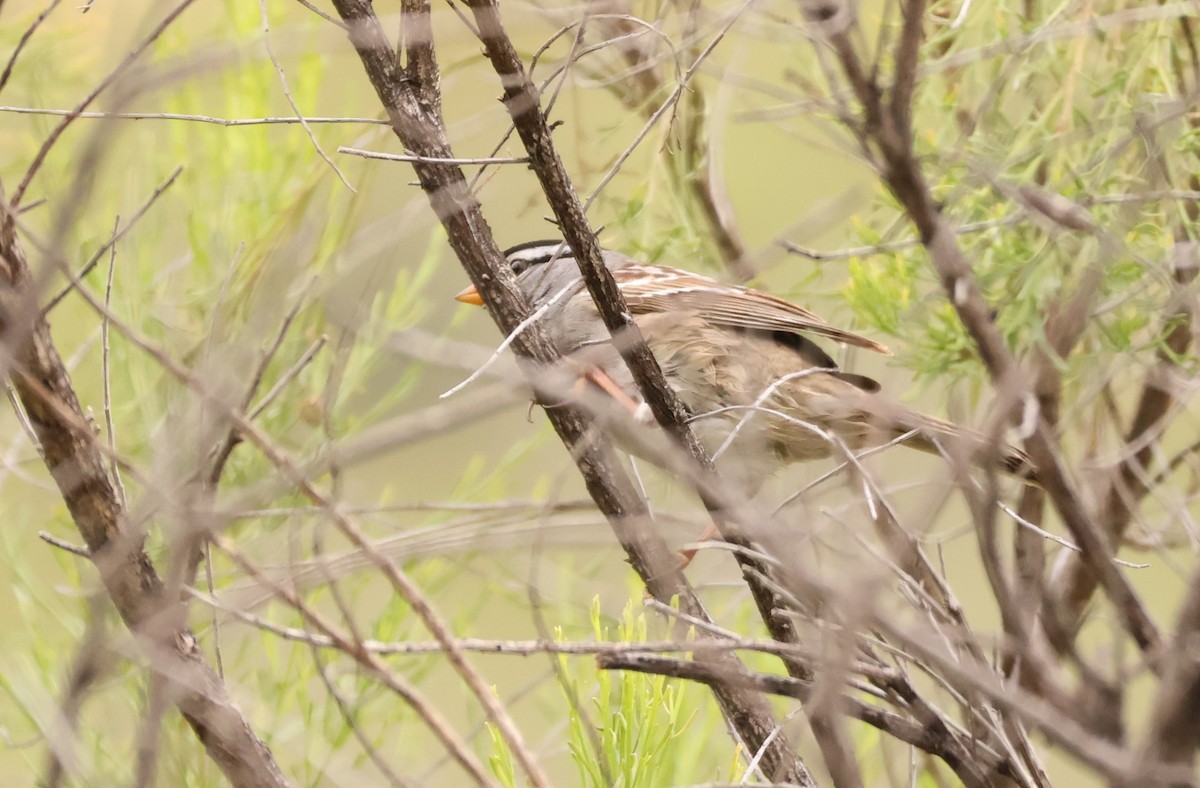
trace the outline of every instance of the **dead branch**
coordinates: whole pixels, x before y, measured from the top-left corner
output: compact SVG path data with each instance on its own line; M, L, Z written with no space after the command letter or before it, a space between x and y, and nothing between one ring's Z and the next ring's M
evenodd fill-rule
M129 51L117 66L95 85L93 89L59 122L47 137L36 153L12 196L11 205L14 209L20 208L24 194L44 162L46 157L66 130L91 103L119 79L166 30L196 0L183 0L175 6L171 8L161 21L140 41L138 45Z
M19 58L26 45L40 26L59 4L62 0L52 0L39 14L21 36L13 50L3 70L0 74L0 93L8 83Z
M108 473L96 437L90 430L74 389L30 288L31 278L26 258L17 238L13 208L0 195L3 211L0 221L0 272L5 290L0 296L5 318L0 323L11 379L38 439L43 459L57 485L114 604L144 650L152 671L166 679L170 696L226 778L236 786L280 786L288 784L270 752L229 697L224 684L205 661L194 636L185 625L178 599L165 594L163 583L142 546L142 538L124 526L124 512Z
M1154 711L1130 773L1132 779L1126 785L1138 784L1159 764L1187 765L1189 775L1193 767L1196 749L1200 746L1200 614L1200 574L1194 574L1179 619L1170 649L1165 658L1166 669L1153 706Z
M695 681L710 686L724 684L792 698L808 704L818 687L812 682L783 676L750 672L744 669L730 669L708 663L629 652L603 652L596 655L597 666L607 670L627 670ZM951 767L961 766L948 753L958 750L956 744L948 740L944 731L939 731L842 694L838 699L841 712L876 728L899 740L946 760ZM976 742L976 750L968 755L972 760L997 774L1013 776L999 754Z
M620 470L610 449L588 437L588 422L575 408L555 408L548 411L549 418L577 464L598 507L607 516L635 568L655 597L666 602L677 596L685 609L700 613L703 607L675 567L675 559L661 540L646 532L647 513L624 473ZM407 66L399 65L371 5L361 0L335 0L335 8L344 22L369 78L406 150L423 159L454 159L434 97L437 85L413 88L428 71L425 52L410 53ZM482 215L481 209L457 165L420 161L412 165L456 253L504 336L514 333L529 311ZM716 693L737 734L754 750L764 745L776 727L768 708L758 699L741 693ZM554 365L558 356L536 323L520 333L513 345L536 387L539 370ZM780 736L768 748L767 769L802 783L811 783L807 771ZM595 241L569 237L581 257L590 252L592 263L600 263ZM405 10L427 15L428 3L410 4Z
M540 107L540 98L500 20L498 7L489 0L474 0L468 3L474 14L486 52L504 87L504 100L562 232L573 250L584 281L610 333L621 340L615 342L658 423L685 449L699 469L695 487L723 538L728 542L750 548L750 541L736 522L723 513L737 509L737 502L720 495L725 486L713 476L711 459L688 425L688 415L645 343L610 272L603 266L598 241L589 227L583 207L553 143L549 127ZM789 622L773 613L779 603L767 587L754 579L766 573L769 567L739 551L737 556L762 617L772 635L782 642L796 642L796 632ZM789 671L798 676L808 675L807 667L790 663Z
M876 71L863 65L847 28L833 29L827 37L863 114L856 131L881 164L881 176L912 221L958 317L971 336L1000 398L1000 410L1019 422L1018 411L1033 400L1022 375L993 320L992 313L955 238L953 230L934 199L912 145L911 102L917 76L915 53L923 40L924 0L910 0L902 4L903 26L895 55L897 66L895 82L889 89L879 84ZM1128 580L1111 559L1113 551L1108 539L1089 515L1063 461L1058 442L1040 419L1026 440L1027 449L1037 469L1038 478L1081 550L1081 555L1120 615L1120 620L1141 649L1152 659L1161 641L1158 631Z
M1193 241L1180 240L1173 249L1172 273L1178 288L1175 307L1163 320L1161 344L1154 366L1148 370L1125 443L1128 448L1111 477L1101 511L1099 526L1113 545L1123 538L1138 504L1151 490L1149 468L1158 440L1175 399L1175 392L1172 380L1178 368L1178 359L1185 355L1192 344L1196 295L1194 285L1200 265L1200 245ZM1084 608L1097 586L1097 575L1079 559L1064 555L1052 575L1058 594L1059 615L1069 629L1077 629Z

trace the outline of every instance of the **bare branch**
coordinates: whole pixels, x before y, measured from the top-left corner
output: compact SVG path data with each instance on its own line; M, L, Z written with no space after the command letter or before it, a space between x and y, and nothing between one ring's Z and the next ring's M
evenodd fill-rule
M225 118L195 114L130 112L76 112L72 110L8 106L0 106L0 112L19 114L73 117L77 119L122 120L160 120L176 122L191 122L217 125L225 127L243 127L265 125L293 125L301 123L297 117ZM332 124L389 125L389 120L376 118L336 117L319 117L307 116L304 121L310 125Z
M237 565L270 589L274 597L284 602L301 614L305 620L327 638L329 644L349 656L390 690L402 698L422 719L451 755L473 779L476 784L490 787L496 784L472 750L437 709L418 689L405 679L391 671L361 645L361 640L347 637L338 632L319 612L303 602L293 590L270 579L224 536L217 534L212 536L212 543L232 558Z
M84 110L102 93L124 74L127 69L138 59L195 0L181 0L143 39L137 46L130 50L116 67L97 83L90 93L57 124L38 150L13 194L10 202L13 209L19 208L24 194L49 153L63 133Z
M12 74L18 59L25 47L36 31L44 21L54 10L62 0L52 0L49 4L42 10L22 35L13 50L3 70L0 74L0 93L5 88Z
M1194 574L1181 612L1172 644L1164 660L1167 666L1153 706L1153 712L1130 774L1137 780L1149 772L1156 763L1185 764L1192 769L1196 749L1200 746L1200 659L1196 658L1200 650L1200 574Z
M524 164L529 162L529 157L491 157L469 158L450 158L422 157L405 154L393 154L364 150L346 146L340 146L337 152L372 159L412 163L451 164L468 166L473 165Z
M710 686L724 684L793 698L808 704L816 689L812 682L776 675L755 673L742 669L732 669L705 663L627 652L603 652L596 655L597 666L607 670L628 670L691 680ZM876 707L842 695L839 701L846 714L886 733L901 741L942 758L952 765L957 765L949 753L954 749L942 735L928 728ZM974 758L1007 776L1013 776L1003 769L1001 757L978 742Z
M129 232L148 211L162 194L175 182L183 170L183 166L179 165L172 172L155 190L137 210L123 228L115 231L107 242L100 247L79 270L75 275L77 279L83 279L92 271L106 252L115 247ZM52 310L71 292L73 285L69 284L51 298L41 310L44 317Z
M303 113L300 109L291 93L286 74L272 46L269 16L265 0L260 0L260 16L264 47L277 74L283 94L294 112L298 121L308 137L313 147L322 160L326 162L346 188L355 193L357 192L338 167L322 148Z
M271 753L230 700L224 685L204 660L194 636L185 627L175 601L163 596L163 583L142 547L142 538L123 526L124 512L92 433L81 433L75 425L87 423L67 372L53 343L48 324L32 304L29 267L17 239L13 211L5 202L0 220L0 269L5 291L1 296L6 318L0 329L6 341L6 352L16 361L10 376L38 437L46 466L56 482L114 604L147 653L152 668L168 680L174 701L216 764L235 786L286 785ZM13 318L29 320L30 326L12 325ZM22 338L21 345L12 346L13 336Z
M641 525L647 522L645 509L607 447L589 437L588 423L574 408L554 408L547 411L550 420L572 454L599 509L605 513L650 593L666 602L677 596L685 609L699 614L703 609L679 572L675 560L662 541ZM417 161L413 167L447 233L449 241L504 336L513 332L528 315L528 309L515 285L513 274L503 259L458 166ZM335 0L335 7L348 26L351 39L405 149L422 158L453 159L440 119L416 98L398 70L388 42L370 5L360 0ZM775 726L767 706L755 697L717 692L724 710L746 744L755 749L770 737ZM542 365L553 365L558 355L536 324L518 335L513 347L530 372ZM805 782L811 781L802 763L791 753L785 741L777 738L770 748L769 769ZM568 239L581 244L576 250L582 258L587 251L596 265L599 258L594 238L577 224ZM535 104L515 107L545 129ZM556 156L546 136L543 148L530 157ZM520 95L528 80L522 76L520 82L505 86ZM495 34L481 29L485 37ZM536 374L530 380L537 386Z

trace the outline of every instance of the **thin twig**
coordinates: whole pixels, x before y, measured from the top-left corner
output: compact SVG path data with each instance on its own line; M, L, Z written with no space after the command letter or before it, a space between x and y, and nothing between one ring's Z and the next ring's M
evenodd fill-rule
M321 9L315 6L308 0L296 0L303 6L329 23L344 30L346 29L346 25L342 22Z
M109 323L106 317L101 320L103 406L108 444L112 457L117 456L115 428L112 409L109 330ZM105 286L104 305L106 314L111 311L111 299L116 257L116 244L112 243L110 247L109 267ZM127 508L127 498L119 467L115 461L110 460L110 470L122 508ZM113 238L117 235L120 219L118 214L114 221Z
M529 162L529 157L491 157L469 158L437 157L427 157L408 154L394 154L365 150L347 146L340 146L336 152L372 159L412 163L417 162L421 163L452 164L468 166L475 165L514 164L524 164Z
M0 75L0 93L9 81L17 61L29 41L40 26L59 4L62 0L52 0L34 20L22 35L9 58L3 71Z
M362 729L354 709L338 688L322 658L318 649L312 648L312 655L318 676L330 697L332 697L345 724L350 730L369 760L378 770L389 786L395 786L399 788L408 788L414 784L404 779L395 772L379 750Z
M288 102L318 155L321 159L325 161L351 193L357 193L340 169L325 152L316 138L314 133L292 95L285 72L272 46L270 26L266 0L260 0L260 12L261 28L264 46L270 60L276 71L283 94Z
M814 261L828 261L870 256L876 254L898 251L921 246L920 239L906 239L866 246L852 247L828 251L821 251L800 246L789 241L779 241L780 246L790 252ZM968 234L1017 224L1026 218L1023 213L1017 213L1002 218L959 225L955 227L955 234Z
M191 122L217 125L225 127L242 127L266 125L293 125L301 122L297 117L225 118L197 114L128 112L76 112L66 109L7 106L0 106L0 112L31 115L58 116L67 116L79 119L116 120L160 120L178 122ZM345 124L390 125L387 119L358 117L314 117L310 116L305 118L305 122L311 125L324 124Z
M259 403L249 410L247 418L254 421L278 396L312 361L328 341L328 336L323 334L309 346L293 365L280 376L275 383L263 396Z
M401 676L390 670L370 653L360 646L361 641L350 640L338 633L322 614L305 603L289 588L270 579L249 559L221 534L213 534L210 541L232 559L238 566L272 591L273 596L293 608L309 623L329 639L329 643L348 656L403 699L421 718L448 751L478 784L488 786L497 785L472 751L438 710L424 696L418 689Z
M165 191L173 185L183 170L183 165L178 165L135 212L125 227L113 233L109 240L98 249L79 270L74 276L78 279L84 279L93 270L105 253L111 249L126 236ZM73 285L69 283L62 290L48 300L42 310L42 315L46 316L70 293Z
M65 540L63 540L45 531L38 531L39 538L51 545L76 556L90 560L92 557L92 553L87 547L74 544Z
M94 88L75 106L51 132L35 154L23 177L12 195L10 202L13 208L18 208L27 189L51 150L65 131L94 100L124 74L127 70L166 30L196 0L181 0L140 42L125 55L117 66L98 82Z

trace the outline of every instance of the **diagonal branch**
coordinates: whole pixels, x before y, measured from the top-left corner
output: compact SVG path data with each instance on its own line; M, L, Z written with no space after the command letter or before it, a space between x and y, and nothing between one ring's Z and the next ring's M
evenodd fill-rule
M725 684L795 699L808 704L822 691L822 687L809 681L776 675L751 672L745 669L721 670L701 662L628 651L607 651L596 654L597 666L606 670L624 670L690 680L710 686ZM867 724L907 744L947 760L952 767L959 766L946 755L959 747L948 731L919 723L846 695L840 695L835 697L842 713ZM982 742L974 742L975 751L964 754L988 769L1008 777L1016 777L1003 757Z
M52 0L39 14L21 36L13 50L0 76L0 93L5 88L12 74L18 59L31 38L40 26L59 4L62 0Z
M888 97L864 68L847 30L831 32L830 41L865 116L865 141L875 149L882 164L881 176L915 226L954 309L970 335L1000 397L999 410L1016 421L1019 409L1034 401L1015 360L1008 349L950 225L941 212L925 178L913 147L909 125L916 74L898 73ZM1158 631L1132 585L1112 560L1112 545L1089 514L1063 463L1059 445L1045 423L1040 421L1026 440L1026 448L1037 469L1038 478L1079 548L1082 558L1116 608L1122 624L1142 650L1153 656L1161 642ZM924 6L922 0L909 0L904 3L905 24L896 55L897 64L916 65L908 53L922 41L922 20L916 11Z
M1125 443L1127 450L1109 482L1101 512L1100 526L1113 544L1118 544L1127 530L1137 505L1152 489L1152 477L1147 471L1172 407L1176 401L1172 379L1179 369L1178 360L1186 354L1192 343L1195 320L1195 284L1200 267L1200 243L1179 239L1173 249L1173 275L1177 287L1176 306L1165 318L1157 358L1146 374L1141 393ZM1053 586L1059 589L1060 614L1072 630L1077 628L1084 608L1097 587L1097 575L1079 557L1063 555L1053 574Z
M37 435L43 459L61 493L74 522L88 546L93 561L114 604L147 655L152 669L166 680L170 697L228 780L235 786L282 786L287 784L270 751L229 698L225 685L205 661L196 640L186 626L178 601L165 594L162 580L144 550L141 536L129 532L124 522L125 514L91 430L79 426L88 424L67 371L52 340L49 326L37 307L28 264L15 232L15 214L6 202L0 205L0 305L5 316L0 322L0 331L12 381ZM28 324L14 326L14 318Z
M405 149L421 159L412 166L447 234L449 242L503 334L510 335L526 320L529 310L483 216L481 207L470 191L459 166L439 160L454 159L440 114L418 95L412 81L413 73L400 68L371 4L363 0L333 0L365 70ZM633 566L655 598L668 603L675 597L687 612L702 615L703 607L676 567L676 559L662 540L649 532L649 515L609 447L589 434L590 422L574 407L555 407L546 413L575 461L598 508L606 515ZM807 785L812 782L805 766L794 754L783 737L773 736L776 725L768 705L755 695L725 688L715 693L733 728L751 751L767 745L764 763L770 773ZM540 375L552 370L559 358L539 325L533 324L519 332L512 346L536 391ZM427 4L407 4L406 9L428 8ZM582 245L577 250L582 257L589 247ZM598 249L590 249L598 264Z
M1131 773L1135 775L1146 774L1150 767L1158 762L1192 766L1196 750L1200 745L1200 661L1196 657L1200 642L1200 573L1194 573L1180 614L1172 646L1165 659L1166 669L1153 706L1154 711Z
M498 8L492 0L469 0L485 50L504 87L504 101L560 228L575 255L584 281L609 331L622 339L616 343L656 419L704 467L711 468L711 461L687 424L687 414L677 395L667 383L656 360L644 341L613 277L604 265L598 240L590 228L582 205L553 142L550 130L540 107L540 97L510 39L502 27Z
M47 137L35 155L13 194L11 202L13 208L19 208L23 196L51 150L66 130L94 100L127 71L138 58L160 38L165 31L195 0L182 0L176 6L169 10L167 14L136 47L129 51L119 64L96 85L55 127Z
M494 0L471 0L467 4L472 9L486 52L504 87L504 100L559 226L572 249L587 288L656 420L694 460L697 470L694 486L726 542L751 548L750 540L726 513L738 509L738 502L723 494L726 486L715 476L709 455L688 425L689 416L674 390L668 385L655 357L646 345L616 283L602 261L599 243L589 226L583 206L554 145L549 126L540 107L540 97L503 26ZM797 634L791 622L775 613L778 603L775 594L758 579L770 570L748 550L734 552L763 619L773 637L782 642L796 642ZM808 669L785 659L789 671L798 677L808 675Z

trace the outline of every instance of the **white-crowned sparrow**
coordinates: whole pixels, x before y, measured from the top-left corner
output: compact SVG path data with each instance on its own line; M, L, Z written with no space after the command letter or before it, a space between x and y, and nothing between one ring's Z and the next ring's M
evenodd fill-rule
M1031 478L1032 468L1025 454L1006 444L991 446L986 436L919 413L881 396L876 380L843 371L809 334L887 354L883 344L831 325L804 308L774 296L679 269L641 263L616 251L604 250L604 261L624 296L630 312L669 382L691 414L691 425L724 474L752 491L783 465L842 453L835 441L853 451L897 440L927 452L979 458L998 457L1004 470ZM543 307L542 324L559 351L587 369L602 372L590 380L612 382L628 403L640 402L637 388L583 284L570 248L560 241L538 241L512 247L505 252L520 287L535 308ZM479 294L470 286L456 297L465 303L482 304Z

